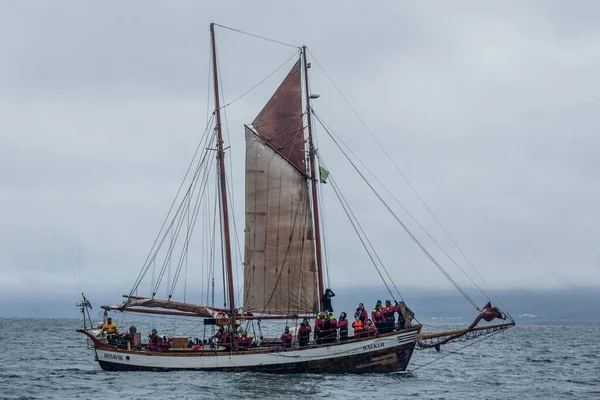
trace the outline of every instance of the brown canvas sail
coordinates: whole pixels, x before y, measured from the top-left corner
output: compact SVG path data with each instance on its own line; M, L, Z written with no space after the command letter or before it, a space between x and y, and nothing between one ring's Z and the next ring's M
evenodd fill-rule
M305 143L303 125L301 77L300 60L293 67L279 87L265 106L255 119L252 125L257 135L299 171L303 174L305 173Z
M244 277L244 307L245 311L273 314L316 313L318 307L314 243L312 235L312 217L309 204L309 196L305 173L305 142L303 129L300 66L298 61L252 124L254 129L246 128L246 207Z

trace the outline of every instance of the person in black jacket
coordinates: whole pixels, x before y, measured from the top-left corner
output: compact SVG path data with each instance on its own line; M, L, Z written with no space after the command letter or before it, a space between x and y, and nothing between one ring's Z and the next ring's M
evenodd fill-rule
M335 294L331 289L327 288L324 293L323 296L322 302L324 311L329 312L333 312L333 310L331 298L335 296Z

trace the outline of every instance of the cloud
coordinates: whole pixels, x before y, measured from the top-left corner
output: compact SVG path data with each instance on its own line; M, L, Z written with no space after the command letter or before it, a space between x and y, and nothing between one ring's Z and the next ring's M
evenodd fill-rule
M90 290L101 291L108 285L117 285L116 293L130 288L166 213L205 126L210 104L208 26L210 20L294 44L307 44L449 232L492 287L557 287L599 280L598 255L594 241L600 223L596 207L600 198L597 154L600 144L594 123L598 105L600 49L594 2L579 2L566 7L563 2L463 3L391 2L375 6L357 2L255 5L245 2L211 5L190 2L141 2L90 4L54 1L29 7L19 3L5 3L0 18L0 155L0 206L3 214L0 241L2 288L16 293L69 291L77 268L76 250L83 252ZM448 283L385 211L333 145L322 128L317 128L320 153L400 287L449 287ZM471 276L475 275L313 61L311 91L322 94L314 108ZM225 102L235 99L279 66L294 50L217 28L218 47ZM328 185L323 187L331 283L332 287L379 281ZM226 110L239 238L243 236L243 124L252 120L286 72L287 66ZM471 284L391 198L386 197L401 218L461 284ZM191 273L196 285L206 287L206 271Z

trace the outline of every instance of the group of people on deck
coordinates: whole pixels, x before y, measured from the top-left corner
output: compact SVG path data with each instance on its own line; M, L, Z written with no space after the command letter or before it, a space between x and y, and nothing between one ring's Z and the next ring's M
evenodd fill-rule
M401 309L400 304L396 301L392 304L391 300L386 300L385 304L380 300L378 300L369 317L363 303L360 302L354 314L354 319L351 325L354 331L354 338L359 338L373 336L393 332L396 326L395 314L398 313L397 328L399 330L404 329L406 322ZM338 319L336 319L334 313L329 310L318 313L315 321L314 338L317 344L333 343L337 340L344 341L348 341L348 330L349 322L346 312L341 312ZM308 345L312 328L308 319L304 319L300 325L297 335L299 347L304 347ZM285 331L280 338L285 347L291 347L293 338L287 326Z
M253 339L247 335L247 330L238 330L236 333L230 330L226 330L224 327L220 327L216 333L211 337L211 343L214 345L222 345L226 347L230 347L233 343L236 348L248 348L252 347L253 343Z
M359 337L368 336L375 336L379 334L389 333L393 331L395 326L395 313L398 313L398 320L397 324L399 330L404 328L406 322L399 304L396 300L393 305L390 300L386 300L385 305L383 305L382 301L378 300L371 313L371 317L369 320L367 312L364 308L363 303L360 303L354 315L354 321L352 325L355 332L355 336Z
M379 299L371 312L371 319L363 303L359 303L355 311L353 320L351 324L354 332L354 338L370 337L392 332L396 329L401 330L405 328L407 322L403 314L401 305L395 300L393 305L389 299L382 303ZM317 313L314 325L314 339L317 344L333 343L337 340L343 342L348 340L349 321L346 312L341 312L337 320L331 308L330 298L325 311ZM261 346L264 341L262 335L258 341L254 341L252 337L248 337L247 332L243 330L234 331L220 327L216 333L208 340L200 341L190 341L188 346L195 350L201 349L208 344L215 346L233 347L241 349ZM167 338L158 335L156 328L153 328L149 335L148 349L152 351L164 351L170 347ZM297 340L299 348L308 346L313 329L308 319L303 319L297 331ZM109 317L98 335L107 334L108 343L115 343L120 332ZM287 348L292 347L294 337L286 325L284 333L280 336L281 344ZM395 313L399 313L396 326Z

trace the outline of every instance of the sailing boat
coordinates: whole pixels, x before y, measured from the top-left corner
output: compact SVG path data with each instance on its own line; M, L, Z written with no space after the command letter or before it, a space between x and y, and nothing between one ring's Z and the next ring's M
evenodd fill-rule
M87 329L78 330L93 342L97 360L103 370L194 370L247 371L279 373L356 373L405 371L416 347L438 347L457 339L496 332L514 325L513 321L491 325L477 326L480 319L488 321L505 316L488 302L474 323L466 329L421 335L422 325L415 322L414 315L402 300L390 306L392 319L379 335L373 330L355 330L354 335L324 341L319 336L308 342L279 340L261 341L243 345L238 336L242 322L266 320L300 320L323 319L320 313L331 311L327 300L328 290L325 285L322 234L319 211L319 162L313 136L311 97L309 93L307 51L305 46L299 48L297 60L278 88L251 124L245 126L246 155L245 174L244 296L242 304L236 304L235 297L225 152L222 128L219 83L215 38L215 24L210 25L215 108L214 112L216 148L207 150L217 153L217 191L224 271L225 306L201 305L171 300L172 292L166 300L157 298L155 289L149 297L136 296L141 280L156 257L156 251L147 261L134 287L121 305L103 306L104 310L204 318L204 325L221 327L220 334L196 346L188 346L188 338L172 338L169 344L154 345L141 343L139 333L123 340L100 340ZM182 224L180 218L169 227ZM400 317L395 325L394 312ZM190 243L187 236L184 248Z

